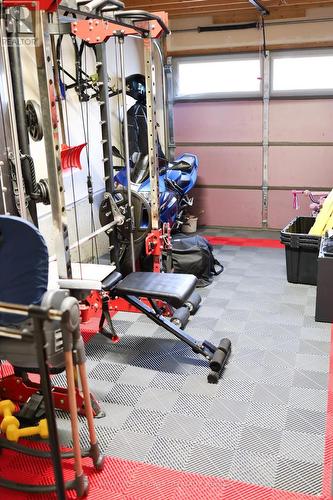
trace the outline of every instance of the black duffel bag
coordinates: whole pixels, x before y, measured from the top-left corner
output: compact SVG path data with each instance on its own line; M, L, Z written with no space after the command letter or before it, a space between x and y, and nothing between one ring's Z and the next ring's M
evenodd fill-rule
M178 234L172 237L171 267L175 273L194 274L198 279L197 287L207 287L212 281L214 276L219 275L224 270L223 265L213 256L213 248L205 238L199 235L189 236ZM164 253L165 270L169 271L171 270L166 268L171 266L166 264L167 260L167 254Z

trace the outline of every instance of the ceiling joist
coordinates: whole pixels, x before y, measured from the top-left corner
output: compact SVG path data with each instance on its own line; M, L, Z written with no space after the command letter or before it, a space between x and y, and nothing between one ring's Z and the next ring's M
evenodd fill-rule
M159 11L164 10L168 12L170 18L184 18L188 17L210 15L214 17L214 22L243 22L256 20L260 14L249 0L146 0L127 0L126 5L128 9L137 9ZM282 19L305 16L306 9L322 7L333 6L333 0L260 0L260 4L270 12L266 19Z

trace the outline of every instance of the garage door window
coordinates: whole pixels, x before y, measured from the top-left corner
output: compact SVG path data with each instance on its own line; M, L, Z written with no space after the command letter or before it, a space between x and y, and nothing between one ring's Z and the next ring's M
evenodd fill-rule
M321 51L295 52L290 51L282 54L271 54L271 66L272 70L271 85L271 95L276 96L280 95L283 96L288 95L292 96L301 95L328 95L333 94L333 51L325 52Z
M227 57L229 56L210 58L204 57L182 58L176 59L175 70L175 95L176 99L191 99L218 98L257 97L261 95L261 65L259 57L256 54L249 57L241 56Z

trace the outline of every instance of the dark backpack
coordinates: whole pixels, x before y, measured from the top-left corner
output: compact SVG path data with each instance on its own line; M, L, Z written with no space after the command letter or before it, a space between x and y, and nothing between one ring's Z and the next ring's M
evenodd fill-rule
M178 234L172 237L172 243L171 266L175 273L194 274L198 279L197 287L206 287L212 282L213 276L219 275L224 270L223 265L213 256L213 248L205 238L199 235L189 236ZM164 262L166 262L166 253L164 253Z

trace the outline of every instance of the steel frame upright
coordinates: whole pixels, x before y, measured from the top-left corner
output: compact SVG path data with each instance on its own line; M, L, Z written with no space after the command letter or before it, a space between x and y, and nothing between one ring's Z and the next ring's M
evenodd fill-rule
M56 116L56 104L52 64L52 55L50 34L48 30L48 20L46 11L32 11L33 26L35 37L35 49L39 90L44 130L44 137L49 185L49 193L51 205L54 233L55 250L59 277L64 279L72 277L71 261L69 245L69 241L67 217L65 204L63 178L61 164L58 126Z

